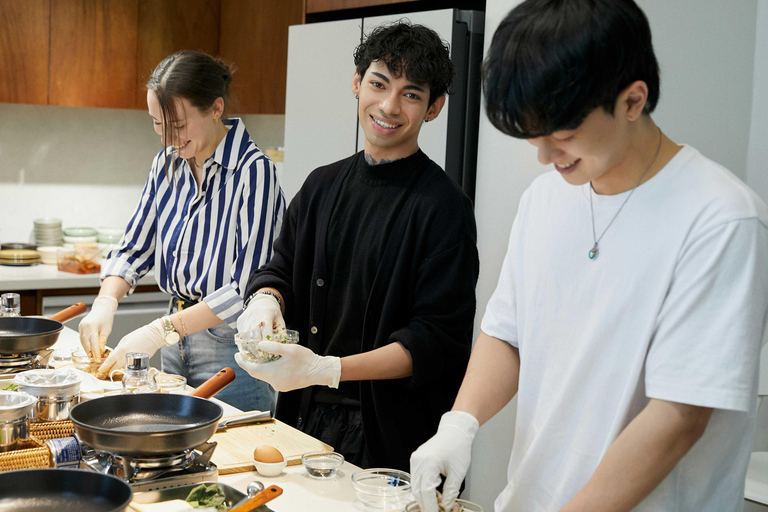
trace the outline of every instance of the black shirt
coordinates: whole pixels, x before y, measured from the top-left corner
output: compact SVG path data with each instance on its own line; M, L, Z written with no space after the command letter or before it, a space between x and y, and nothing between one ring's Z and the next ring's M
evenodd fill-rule
M261 287L274 287L283 295L286 325L301 332L301 344L322 355L334 338L341 341L339 325L331 325L329 318L355 320L353 327L342 326L343 332L362 331L357 354L398 342L411 354L413 375L400 379L360 381L349 385L356 386L371 465L408 470L410 454L435 433L442 414L451 408L465 372L471 348L478 266L475 222L471 201L440 167L420 153L396 163L403 166L402 175L373 193L389 194L385 189L398 183L403 190L377 202L361 195L364 187L352 176L357 169L366 180L362 151L351 157L314 170L290 204L270 262L251 274L244 297L249 297ZM303 430L309 405L323 393L340 393L324 386L278 394L276 418ZM354 202L356 215L378 215L376 234L371 236L359 218L346 219L351 226L340 226ZM331 241L352 240L360 229L374 248L354 239L352 247L336 252ZM361 283L349 281L360 261L348 260L352 256L377 269L359 271ZM367 168L375 177L388 168ZM356 296L352 301L341 296L349 291ZM353 347L341 342L345 351Z
M362 349L363 317L359 310L359 305L367 303L383 252L393 225L403 204L410 192L410 183L416 181L429 160L420 150L411 156L388 163L371 166L362 158L357 159L344 180L331 215L326 245L328 276L335 276L327 284L327 303L340 306L327 308L324 323L326 327L322 345L323 354L341 357L360 353ZM359 400L359 385L355 382L342 382L337 390L321 389L320 400L332 401L331 395L338 394L350 399Z

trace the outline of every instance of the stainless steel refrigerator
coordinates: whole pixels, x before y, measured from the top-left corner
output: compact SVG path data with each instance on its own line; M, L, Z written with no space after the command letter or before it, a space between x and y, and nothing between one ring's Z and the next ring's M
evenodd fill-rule
M480 112L480 74L483 46L484 14L478 11L447 9L434 11L291 26L289 30L288 66L287 72L284 159L281 181L288 200L295 195L309 173L316 168L352 155L363 148L364 136L357 119L357 103L350 89L354 72L353 51L365 35L378 25L403 19L432 28L450 45L451 58L457 71L451 95L439 117L421 129L419 140L420 148L450 175L464 190L470 198L474 198L478 123Z

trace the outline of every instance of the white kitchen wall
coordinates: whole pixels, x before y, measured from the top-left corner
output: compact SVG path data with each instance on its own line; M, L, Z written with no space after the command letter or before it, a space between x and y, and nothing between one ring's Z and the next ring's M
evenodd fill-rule
M159 136L155 133L147 112L138 110L0 104L0 241L28 241L36 217L51 216L61 218L64 227L81 225L94 226L125 226L137 202L154 156L160 148ZM283 146L284 116L280 115L241 115L250 134L261 149Z
M653 118L675 142L691 144L707 156L723 164L744 180L754 184L765 179L765 169L747 170L747 155L763 163L767 161L768 100L764 97L768 87L768 22L765 11L768 0L760 0L761 47L755 53L757 0L722 1L718 0L637 0L650 20L657 57L660 62L662 89L660 101ZM477 219L481 271L477 290L478 306L475 335L488 300L494 290L507 245L509 233L521 195L534 178L549 169L537 162L535 149L526 142L505 136L495 130L483 114L481 118L475 212ZM506 471L514 435L515 400L481 428L475 441L465 497L493 511L493 502L506 483ZM488 0L486 7L486 53L493 33L501 20L520 0ZM762 135L750 145L750 119L762 112Z

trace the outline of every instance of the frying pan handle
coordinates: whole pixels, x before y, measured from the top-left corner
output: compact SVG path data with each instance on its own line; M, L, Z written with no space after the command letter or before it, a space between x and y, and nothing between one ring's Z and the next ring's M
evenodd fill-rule
M86 306L83 302L79 302L56 313L50 316L49 315L49 319L61 322L65 322L82 314L86 312Z
M235 373L233 369L228 367L225 367L203 383L192 392L190 395L202 398L210 398L222 390L235 379Z
M255 495L236 507L230 510L230 512L250 512L255 510L259 507L263 505L282 494L283 490L274 484Z

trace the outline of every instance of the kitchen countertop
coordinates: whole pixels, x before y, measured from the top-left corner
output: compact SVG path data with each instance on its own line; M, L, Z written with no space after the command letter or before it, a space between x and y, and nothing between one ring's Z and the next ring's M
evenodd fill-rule
M351 475L362 469L345 461L335 476L327 480L320 480L310 477L302 466L292 466L286 467L283 473L276 477L264 477L255 472L241 473L219 476L219 482L227 484L244 493L249 482L256 480L262 482L265 487L275 484L283 489L283 494L268 503L267 507L276 512L303 512L307 511L318 512L360 512L366 510L362 503L358 500L351 484Z
M55 265L38 264L26 267L22 266L12 266L0 265L0 292L49 289L83 288L100 287L100 281L99 273L89 274L77 274L59 271ZM157 284L151 271L139 281L139 285L152 285Z
M262 482L265 487L275 484L283 489L283 494L266 505L275 512L305 512L309 510L313 512L366 512L365 506L357 499L351 483L351 475L362 469L346 461L333 478L325 480L316 479L309 476L303 466L288 466L281 475L274 477L263 477L257 471L223 475L219 475L218 480L246 494L247 484L255 480ZM64 327L53 349L68 351L79 346L79 334L72 329ZM213 400L221 405L225 416L240 414L242 411L213 398ZM69 366L65 363L55 366Z

